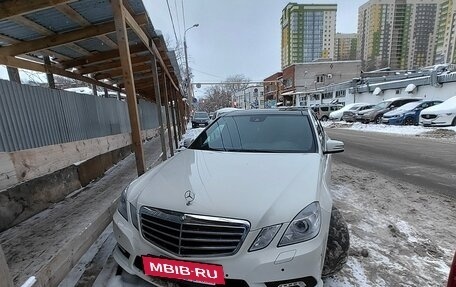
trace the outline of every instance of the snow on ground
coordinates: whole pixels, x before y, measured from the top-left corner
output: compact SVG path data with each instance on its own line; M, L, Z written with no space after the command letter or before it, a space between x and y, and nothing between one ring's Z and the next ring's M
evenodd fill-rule
M452 139L456 140L456 127L434 127L412 126L400 126L380 124L349 123L341 121L335 122L330 122L329 121L321 123L326 128L336 128L352 130L367 132L374 132L391 134L413 136L424 136L434 138L445 138Z
M339 274L325 280L324 287L333 287L358 286L362 287L375 286L443 286L448 276L449 267L456 243L456 226L452 223L456 222L456 207L454 201L449 198L433 194L423 188L392 180L377 174L362 170L343 164L335 164L333 173L334 187L334 202L344 216L349 226L350 234L350 256L346 265Z

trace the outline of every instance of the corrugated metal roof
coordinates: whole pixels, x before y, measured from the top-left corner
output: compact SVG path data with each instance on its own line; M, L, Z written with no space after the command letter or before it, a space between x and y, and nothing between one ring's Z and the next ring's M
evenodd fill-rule
M47 9L28 14L25 17L37 23L51 31L55 33L61 33L66 32L80 28L79 24L74 22L69 18L54 8L49 8L51 9Z
M30 29L23 26L19 25L14 22L10 20L2 20L4 21L0 21L0 34L16 39L25 41L39 38L44 36Z
M80 46L86 50L90 52L101 52L111 50L113 49L111 48L98 38L91 38L89 39L85 39L81 41L78 41L76 44Z
M68 4L71 7L88 21L93 24L97 24L109 21L112 21L113 16L110 2L107 0L83 0L76 2Z
M50 50L54 51L60 54L62 54L69 57L73 58L77 58L82 56L84 56L72 49L70 49L65 46L59 46L51 49Z

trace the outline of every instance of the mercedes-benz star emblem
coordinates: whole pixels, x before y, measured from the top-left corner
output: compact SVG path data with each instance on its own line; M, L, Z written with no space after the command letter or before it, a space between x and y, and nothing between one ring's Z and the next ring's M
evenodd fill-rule
M193 202L195 198L195 194L190 190L189 190L185 192L185 198L187 202L186 205L188 206Z

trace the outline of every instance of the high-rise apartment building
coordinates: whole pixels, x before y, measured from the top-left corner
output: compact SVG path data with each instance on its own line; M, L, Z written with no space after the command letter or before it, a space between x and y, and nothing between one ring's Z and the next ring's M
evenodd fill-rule
M336 61L355 60L357 59L357 34L355 33L349 34L337 33L335 36L335 47L334 58Z
M320 59L334 59L334 50L336 26L336 20L337 4L304 4L290 3L283 9L281 18L282 36L282 47L281 52L282 64L282 68L295 63L311 62Z
M436 44L436 36L438 28L438 17L440 4L443 0L370 0L359 8L358 23L358 51L360 59L362 60L364 69L371 70L387 67L395 69L411 69L430 65L434 64L434 60Z
M436 40L435 63L437 64L452 63L456 63L456 3L454 3L454 0L443 0L440 4L439 10L438 25Z

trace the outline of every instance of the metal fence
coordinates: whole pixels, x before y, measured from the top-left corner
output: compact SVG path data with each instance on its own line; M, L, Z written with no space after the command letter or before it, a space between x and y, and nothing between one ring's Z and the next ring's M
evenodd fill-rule
M110 98L104 98L91 95L79 94L72 92L18 84L10 81L0 80L0 152L8 152L56 144L130 132L130 126L127 106L125 102ZM155 103L139 100L139 111L141 128L144 130L158 127L157 111Z

